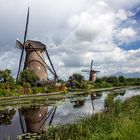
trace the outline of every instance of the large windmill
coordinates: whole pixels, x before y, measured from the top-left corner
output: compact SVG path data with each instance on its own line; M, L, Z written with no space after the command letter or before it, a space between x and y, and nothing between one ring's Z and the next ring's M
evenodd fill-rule
M90 70L82 70L82 72L86 72L89 73L89 81L91 81L95 82L96 80L96 76L97 78L96 73L101 71L97 71L93 70L93 60L91 60L91 63Z
M58 76L57 76L56 72L52 63L46 47L46 45L38 41L30 40L25 40L27 39L27 35L29 19L29 6L28 8L27 17L25 30L23 43L20 41L18 39L16 43L19 49L20 48L21 50L21 54L19 64L17 76L17 80L19 77L20 71L23 69L27 69L32 70L38 77L40 82L41 81L47 81L48 79L48 75L47 70L48 70L54 75L54 79L57 80ZM44 55L45 53L50 63L51 67L46 63L44 57ZM26 52L25 60L23 60L23 57L25 52ZM23 65L23 61L24 61L24 67Z

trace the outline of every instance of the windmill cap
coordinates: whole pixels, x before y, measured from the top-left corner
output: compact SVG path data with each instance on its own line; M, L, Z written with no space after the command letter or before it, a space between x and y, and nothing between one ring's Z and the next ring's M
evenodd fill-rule
M46 45L40 42L41 41L28 40L26 41L24 47L25 45L25 50L30 49L36 49L39 50L37 49L41 50L45 50L46 49Z

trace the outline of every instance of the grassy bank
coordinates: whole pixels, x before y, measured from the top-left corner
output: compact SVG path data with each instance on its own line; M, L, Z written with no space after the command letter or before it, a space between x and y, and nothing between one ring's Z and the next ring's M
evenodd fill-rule
M43 134L41 139L46 140L102 140L100 139L107 140L117 140L138 140L140 137L140 132L139 134L140 126L140 96L136 96L124 102L116 101L114 104L113 100L114 96L109 94L108 98L105 103L106 107L106 108L105 112L96 114L95 116L90 117L78 121L73 124L56 127L49 128L47 132L48 133Z

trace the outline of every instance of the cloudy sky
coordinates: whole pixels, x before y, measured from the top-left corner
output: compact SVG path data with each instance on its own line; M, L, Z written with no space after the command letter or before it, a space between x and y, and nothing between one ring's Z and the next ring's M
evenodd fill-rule
M0 69L11 69L14 75L16 75L21 51L15 47L15 42L18 37L22 42L24 32L27 9L28 5L30 6L30 17L28 35L28 39L38 40L46 44L57 72L60 78L66 79L74 72L81 72L82 69L88 69L92 58L94 61L94 69L101 71L100 75L104 75L113 74L119 72L129 73L136 72L140 72L140 0L118 0L0 0Z

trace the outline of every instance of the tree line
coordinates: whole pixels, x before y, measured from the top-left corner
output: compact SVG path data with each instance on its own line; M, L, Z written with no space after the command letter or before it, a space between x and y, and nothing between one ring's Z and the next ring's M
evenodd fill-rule
M58 83L60 83L58 87L54 81L50 81L45 83L39 83L39 78L35 75L33 71L29 70L26 69L21 72L18 80L16 82L15 80L12 76L11 70L7 69L3 70L0 70L0 96L10 96L24 94L29 94L44 93L48 93L57 91L61 91L67 88L70 89L86 89L105 88L112 87L123 86L140 85L140 78L127 78L123 76L118 76L120 77L114 76L107 76L99 78L94 82L86 80L85 80L84 76L79 73L75 73L69 77L70 78L66 81L59 79Z

